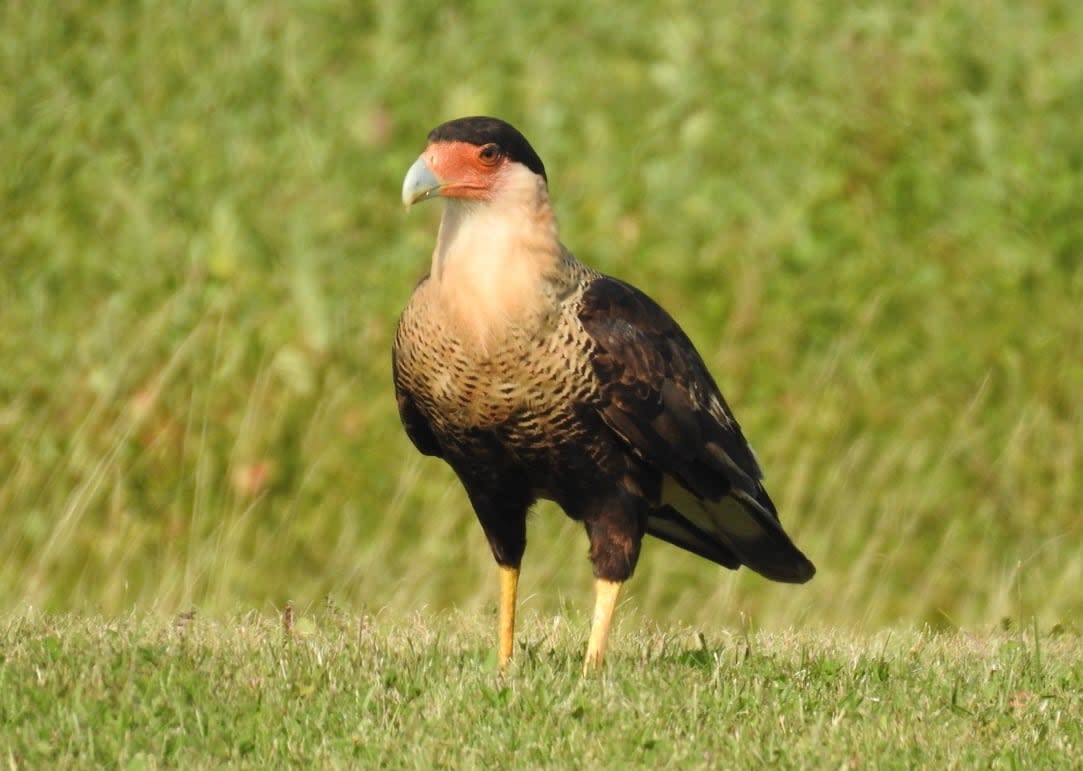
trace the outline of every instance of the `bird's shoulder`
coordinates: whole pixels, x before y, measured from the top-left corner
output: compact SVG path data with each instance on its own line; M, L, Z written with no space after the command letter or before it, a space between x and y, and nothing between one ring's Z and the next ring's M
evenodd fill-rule
M763 474L719 388L695 346L672 316L644 292L618 279L601 275L583 288L577 317L592 341L591 362L600 392L599 408L604 420L636 454L682 478L682 482L689 488L713 496L721 491L717 487L735 484L755 491Z
M658 389L667 378L694 392L697 399L721 396L703 360L688 336L670 314L645 293L630 284L609 276L598 276L586 285L579 300L578 319L595 344L594 363L610 383L647 383ZM723 421L732 418L723 404L719 416Z

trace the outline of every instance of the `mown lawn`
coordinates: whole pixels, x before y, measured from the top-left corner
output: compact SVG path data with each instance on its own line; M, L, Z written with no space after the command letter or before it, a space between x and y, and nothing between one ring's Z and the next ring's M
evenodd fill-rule
M620 625L608 667L601 675L584 679L579 673L586 626L560 616L527 618L515 665L504 678L495 674L490 617L445 613L405 622L324 610L295 616L289 633L277 617L250 615L230 620L52 617L33 613L7 618L0 627L0 747L12 768L103 766L134 768L180 767L467 768L1022 768L1075 768L1083 740L1083 647L1078 636L1029 630L983 634L884 631L874 635L663 630L636 619Z

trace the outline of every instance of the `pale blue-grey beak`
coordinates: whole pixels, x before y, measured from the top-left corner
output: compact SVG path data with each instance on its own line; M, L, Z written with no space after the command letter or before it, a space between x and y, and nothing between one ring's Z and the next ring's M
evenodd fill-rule
M439 195L442 184L437 178L423 157L419 157L409 169L403 182L402 199L405 206L409 207L413 204Z

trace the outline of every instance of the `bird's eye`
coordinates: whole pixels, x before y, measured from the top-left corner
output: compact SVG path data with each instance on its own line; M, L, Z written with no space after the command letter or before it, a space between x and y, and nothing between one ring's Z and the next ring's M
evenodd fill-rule
M482 147L479 153L480 160L487 165L494 165L500 160L503 154L502 150L498 144L491 143Z

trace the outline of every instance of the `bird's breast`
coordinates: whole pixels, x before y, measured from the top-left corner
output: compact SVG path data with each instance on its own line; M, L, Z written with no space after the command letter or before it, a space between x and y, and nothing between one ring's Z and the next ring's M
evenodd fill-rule
M558 313L530 326L511 327L489 347L479 347L471 337L456 334L456 330L431 313L432 308L407 309L402 318L396 342L396 375L411 392L438 431L454 433L498 430L513 433L515 442L553 441L555 432L568 429L592 385L590 367L573 330L568 327L575 320Z

